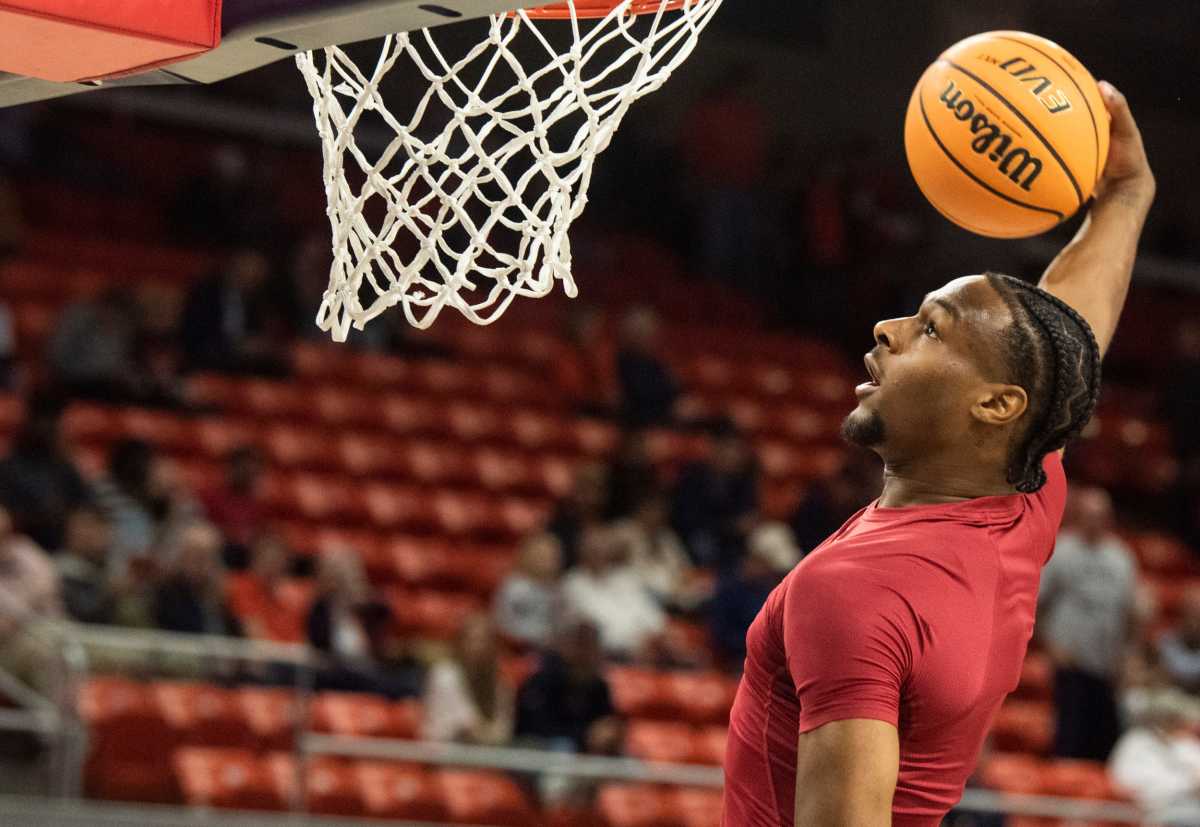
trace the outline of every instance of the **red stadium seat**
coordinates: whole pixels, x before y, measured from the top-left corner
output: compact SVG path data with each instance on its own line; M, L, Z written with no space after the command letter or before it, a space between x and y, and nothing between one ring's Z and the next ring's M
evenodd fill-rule
M262 430L260 443L270 464L282 470L302 469L333 470L340 466L340 457L328 430L320 427L310 427L291 425L271 425Z
M314 814L349 816L353 817L366 815L367 811L359 781L352 763L343 759L326 756L319 756L308 759L304 769L304 811ZM276 752L268 755L265 761L266 767L280 799L285 802L290 802L296 793L297 771L296 760L292 754Z
M202 418L195 423L193 429L199 451L214 459L224 460L233 449L242 445L257 444L260 430L254 423L246 420L218 418Z
M428 360L414 363L409 378L421 390L439 396L462 398L477 395L480 384L479 370L473 365L457 362L438 360Z
M672 672L665 675L663 681L665 690L682 716L688 721L699 724L727 722L736 689L736 681L718 672Z
M501 540L513 540L525 536L544 525L550 514L552 501L546 498L530 498L510 496L500 498L497 511L487 514L487 519L480 521L476 531L476 535Z
M1047 655L1035 652L1028 652L1025 657L1018 686L1014 694L1019 698L1044 701L1050 699L1053 687L1054 666Z
M718 766L723 765L728 737L728 728L724 726L709 725L700 729L697 735L695 759L699 762Z
M637 667L621 666L607 669L607 677L612 694L614 706L621 715L633 718L670 718L675 712L675 698L665 685L662 673Z
M1115 799L1121 797L1115 791L1104 764L1099 762L1076 760L1057 759L1046 762L1042 770L1042 793L1049 795L1077 798L1098 799Z
M442 428L438 407L428 399L418 399L406 394L388 394L375 407L378 420L377 425L396 435L413 435L426 434L438 431Z
M423 485L446 485L475 483L475 473L464 450L454 444L419 439L410 441L401 448L399 456L401 468L406 476Z
M341 384L322 384L311 388L312 418L317 419L329 426L340 428L352 426L379 427L375 402L375 395L369 392Z
M415 724L419 717L419 711L414 702L393 703L380 696L360 693L338 692L322 692L316 696L311 706L311 721L316 730L333 734L360 737L411 738L416 734Z
M237 698L247 735L257 747L268 749L289 749L294 742L296 724L295 717L297 709L294 693L286 689L255 687L243 687L236 690Z
M509 777L497 772L454 770L443 770L436 774L446 804L448 819L453 823L495 825L499 827L531 827L539 822L539 817L516 783Z
M370 353L358 354L347 360L346 367L348 375L360 385L369 388L382 388L395 387L410 381L413 367L407 362L396 357Z
M448 814L441 787L432 771L416 765L384 762L361 761L354 768L366 814L372 817L405 820L439 822L447 820Z
M396 484L371 483L357 488L356 493L366 511L369 522L380 530L413 529L424 529L438 524L438 516L434 511L431 497L417 486Z
M596 799L596 809L604 827L679 827L680 822L669 790L645 784L607 784L601 787Z
M482 609L482 603L475 595L429 590L416 590L392 589L388 591L389 600L398 629L405 634L441 640L449 640L457 634L467 616Z
M175 744L175 733L167 723L148 685L117 677L96 677L81 686L78 703L80 716L90 729L92 757L104 765L114 762L141 762L165 764Z
M1025 754L992 753L980 771L980 777L984 786L997 791L1028 794L1038 794L1042 788L1042 775L1045 764L1041 759Z
M346 349L325 343L319 344L301 341L291 344L292 366L297 375L309 379L334 379L342 377L346 370L348 360Z
M644 720L630 720L626 727L624 752L630 756L646 760L669 763L685 763L693 760L699 751L696 739L696 732L690 724L666 721Z
M1194 553L1176 537L1160 532L1140 532L1126 537L1137 557L1143 571L1150 575L1173 576L1193 576L1200 573Z
M1042 755L1048 751L1053 737L1053 712L1050 703L1016 700L1008 700L1001 707L994 722L992 732L996 749L1032 753Z
M445 410L445 424L450 436L460 442L492 441L503 435L503 422L502 415L496 408L476 403L460 402L452 402Z
M338 436L335 444L339 457L341 469L346 473L361 477L380 476L399 476L403 470L401 463L403 443L391 437L357 432L347 432Z
M722 794L720 790L703 788L679 788L670 792L669 800L672 811L678 814L681 827L721 827L722 801Z
M283 797L264 761L251 752L244 750L185 747L176 751L173 762L186 803L193 806L259 810L284 810L288 803Z
M255 746L248 742L248 733L244 723L244 714L235 692L210 684L190 682L163 681L152 685L151 690L163 718L172 730L174 741L187 745L222 747Z

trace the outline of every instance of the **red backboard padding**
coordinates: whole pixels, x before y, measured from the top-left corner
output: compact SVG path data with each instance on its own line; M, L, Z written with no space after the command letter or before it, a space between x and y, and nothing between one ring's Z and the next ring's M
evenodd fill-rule
M98 79L140 72L209 51L220 43L221 0L0 0L0 71L61 82Z

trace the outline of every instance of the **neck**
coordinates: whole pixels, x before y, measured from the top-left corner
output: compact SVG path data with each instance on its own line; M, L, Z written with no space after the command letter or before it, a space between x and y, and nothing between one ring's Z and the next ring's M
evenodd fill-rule
M1016 490L1006 479L1002 471L991 473L981 472L982 468L993 467L985 463L965 463L960 460L948 460L936 458L910 462L890 462L885 463L883 488L879 498L879 506L891 508L917 505L953 503L985 496L1014 494Z

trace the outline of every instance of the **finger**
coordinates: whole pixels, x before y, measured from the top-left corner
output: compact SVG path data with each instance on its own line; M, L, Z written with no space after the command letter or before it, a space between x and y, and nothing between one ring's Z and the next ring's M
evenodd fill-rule
M1139 132L1126 98L1119 90L1107 81L1100 81L1098 85L1102 98L1111 117L1111 131L1115 135L1135 137Z

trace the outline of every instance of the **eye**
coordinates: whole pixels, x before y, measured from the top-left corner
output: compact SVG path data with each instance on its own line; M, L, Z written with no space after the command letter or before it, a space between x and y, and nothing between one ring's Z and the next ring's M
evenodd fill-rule
M935 324L931 321L926 322L923 332L924 334L934 338L939 338Z

